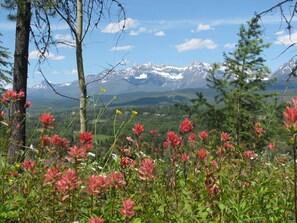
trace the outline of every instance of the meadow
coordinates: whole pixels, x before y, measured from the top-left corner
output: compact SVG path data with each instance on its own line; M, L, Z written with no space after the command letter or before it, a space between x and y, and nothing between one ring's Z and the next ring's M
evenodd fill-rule
M170 106L109 108L94 109L88 124L91 132L78 133L76 110L58 112L48 110L42 113L32 112L28 120L28 146L23 154L24 161L11 165L7 163L7 150L9 143L11 111L11 105L16 98L12 95L7 95L6 99L1 98L0 146L1 150L0 167L0 222L87 222L91 223L114 222L243 222L294 222L295 218L294 196L295 180L293 156L296 151L297 113L297 98L293 99L281 112L281 116L273 128L266 129L264 121L255 123L249 132L254 139L244 144L236 144L236 137L228 132L206 129L205 123L195 123L194 117L188 118L184 112ZM275 132L271 137L270 129Z

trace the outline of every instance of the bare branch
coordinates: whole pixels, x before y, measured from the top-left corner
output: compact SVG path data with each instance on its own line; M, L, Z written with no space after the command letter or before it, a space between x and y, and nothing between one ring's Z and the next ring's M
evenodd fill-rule
M86 86L93 83L98 82L101 80L102 80L107 76L113 72L114 72L114 71L116 68L117 67L120 65L122 65L124 61L124 59L123 59L116 64L117 65L112 66L112 68L107 70L105 74L99 78L94 80L87 83L86 82Z
M60 96L65 98L74 100L79 101L79 99L77 98L72 97L64 95L64 94L59 93L47 79L42 71L42 70L39 66L38 70L41 74L46 82L55 93L56 94Z

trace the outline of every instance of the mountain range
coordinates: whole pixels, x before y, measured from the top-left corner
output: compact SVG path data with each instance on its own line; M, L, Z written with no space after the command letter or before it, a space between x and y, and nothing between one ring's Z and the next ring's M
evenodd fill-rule
M187 89L203 89L207 88L207 83L206 78L209 74L209 71L212 66L212 64L195 61L186 67L182 67L159 64L154 64L150 63L135 65L129 68L119 70L115 70L107 74L107 73L103 71L97 75L90 75L86 76L86 81L88 89L88 95L99 94L100 88L104 88L107 95L120 95L139 92L146 93L159 93L179 91ZM42 81L42 82L28 89L28 97L31 98L55 99L60 97L53 91L50 85L61 94L71 97L79 97L79 86L78 81L58 84L52 83L49 85L46 81ZM281 90L285 89L286 81L289 73L292 71L294 63L287 63L282 66L269 77L278 79L271 87L272 90ZM218 77L224 74L224 68L223 66L215 72ZM291 87L297 88L295 77L295 79L289 82Z

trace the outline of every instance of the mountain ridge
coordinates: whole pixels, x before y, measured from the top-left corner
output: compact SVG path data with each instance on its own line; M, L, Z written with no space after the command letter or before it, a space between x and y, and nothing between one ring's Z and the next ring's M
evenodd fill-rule
M104 88L109 95L119 95L127 93L148 92L158 92L175 91L183 89L200 89L207 88L207 83L206 79L213 64L196 61L184 67L161 64L146 63L144 64L137 64L125 69L112 71L110 74L106 75L106 70L96 75L90 75L86 76L86 81L89 95L98 94L100 93L100 88ZM46 81L42 81L42 82L28 89L28 96L34 98L40 97L47 98L54 98L59 97L53 91ZM73 81L59 84L49 83L54 87L56 91L66 96L73 97L79 97L79 88L78 81ZM272 78L279 78L279 81L274 86L280 87L284 82L284 78L288 72L288 66L293 64L285 64L270 76ZM225 68L221 65L220 69L215 72L218 77L223 76Z

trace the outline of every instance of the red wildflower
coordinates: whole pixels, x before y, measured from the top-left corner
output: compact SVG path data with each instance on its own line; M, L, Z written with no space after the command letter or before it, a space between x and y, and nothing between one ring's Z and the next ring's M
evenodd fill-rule
M260 123L258 122L256 123L254 128L256 132L259 137L263 135L264 132L265 134L265 130L262 128Z
M12 90L7 90L4 95L3 98L4 100L4 97L7 101L7 99L11 100L16 99L18 95L16 91Z
M188 140L191 141L195 141L196 139L196 135L193 133L189 135Z
M87 223L104 223L105 220L103 218L93 217L89 220L89 222Z
M142 124L138 123L136 124L135 125L133 129L132 129L134 134L138 136L142 134L144 132L144 128Z
M187 162L188 161L190 157L185 153L184 152L181 156L183 162Z
M124 177L124 175L120 172L113 172L113 170L109 176L108 174L108 178L109 186L116 188L118 188L126 184Z
M59 179L61 174L58 170L57 168L53 167L48 169L47 168L47 173L44 175L45 179L45 184L49 184L57 182Z
M152 160L148 158L145 158L142 160L141 167L138 172L140 173L140 179L147 181L151 181L155 178L154 171L155 166L153 161Z
M187 117L186 119L184 119L180 125L180 129L181 133L185 134L192 131L194 128L191 122Z
M202 143L205 143L207 138L208 138L208 133L206 131L202 131L198 133L199 138L204 142Z
M88 153L85 147L81 146L82 147L78 147L77 145L75 145L69 149L68 154L72 157L68 160L70 161L73 162L80 162L84 160L88 157Z
M26 170L28 170L34 173L38 172L35 170L35 166L34 161L30 160L29 160L27 161L26 161L22 163L22 167Z
M158 134L158 131L154 129L155 130L151 130L150 133L154 135Z
M88 187L87 192L92 195L98 195L96 194L100 193L100 191L98 187L99 185L98 175L92 175L88 177Z
M39 117L39 121L43 124L45 128L51 127L55 119L54 118L51 114L45 113L43 114Z
M92 144L92 139L93 137L91 133L89 132L83 132L85 133L81 133L79 139L80 141L83 145Z
M78 187L82 182L80 181L78 181L78 177L76 171L70 168L64 173L64 174L60 180L56 182L56 187L58 191L62 193L66 193Z
M219 183L218 179L211 173L206 175L205 185L206 187L212 195L216 195L220 192Z
M46 135L41 138L41 142L42 142L44 146L48 146L51 142L51 137L47 135Z
M168 148L169 144L167 141L163 143L163 147L166 148Z
M292 107L286 107L284 114L285 119L286 119L284 123L285 125L288 129L293 128L297 128L297 109L296 107L290 108Z
M216 160L212 160L211 163L212 166L217 169L219 168L218 165L217 161Z
M274 143L269 143L267 146L270 151L275 151L275 148L276 144Z
M0 114L1 117L4 118L5 118L6 113L4 112L6 111L1 111Z
M123 207L120 211L120 212L123 216L130 217L134 216L135 214L134 205L135 207L134 201L130 199L126 199L128 200L123 200Z
M27 101L24 106L26 108L30 108L32 105L33 104L29 101Z
M172 131L171 131L167 133L167 140L166 138L167 142L168 142L172 145L171 146L175 147L179 145L181 142L180 137L179 137Z
M207 152L205 149L200 149L200 150L196 152L196 154L200 160L205 160L203 159L207 158L208 153Z
M56 134L54 134L51 138L51 143L55 145L59 146L63 148L67 148L69 145L69 141L65 138L60 138L60 136Z
M244 152L244 156L248 158L249 159L254 159L255 157L255 153L253 151L249 150L248 150Z
M10 175L16 177L20 176L19 175L18 171L9 171Z
M227 142L229 139L229 134L224 132L222 132L221 135L221 141L223 142Z
M92 175L88 177L88 186L87 193L94 195L100 193L100 189L104 188L108 186L108 180L106 176L100 175Z
M129 164L132 164L133 160L131 158L127 157L123 156L125 157L121 157L120 165L123 167L127 167L131 165Z
M24 91L19 91L19 93L17 95L18 98L24 98L25 96L25 95Z

